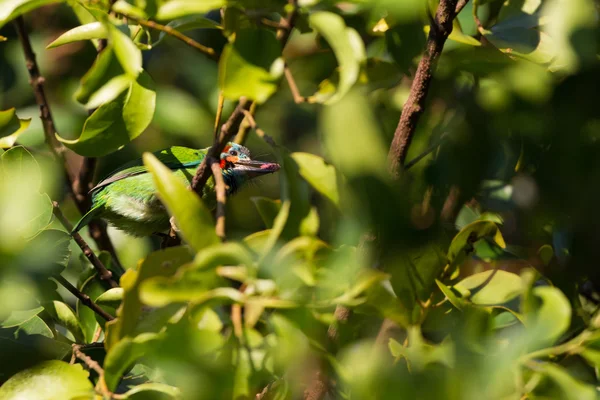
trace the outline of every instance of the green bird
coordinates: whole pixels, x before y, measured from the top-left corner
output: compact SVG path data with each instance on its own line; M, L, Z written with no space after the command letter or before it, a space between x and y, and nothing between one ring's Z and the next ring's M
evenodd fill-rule
M146 236L167 231L170 227L170 217L157 195L152 176L146 168L140 158L125 164L114 171L91 190L92 206L76 225L72 232L77 232L94 219L101 218L117 228L135 236ZM238 191L245 183L254 178L278 171L280 167L279 164L252 160L248 149L238 144L230 142L224 149L220 156L220 163L222 174L226 187L227 195L231 195ZM171 169L178 178L189 186L199 165L206 155L209 148L197 149L175 146L152 153L162 162ZM216 207L216 196L214 178L211 176L204 187L202 198L209 208Z

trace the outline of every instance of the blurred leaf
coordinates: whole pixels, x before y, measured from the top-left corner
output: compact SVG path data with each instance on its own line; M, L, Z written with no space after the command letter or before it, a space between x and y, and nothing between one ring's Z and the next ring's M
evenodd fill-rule
M110 102L102 105L87 119L80 137L74 140L65 139L57 135L57 138L72 150L81 155L92 157L99 157L114 152L141 134L148 126L153 118L156 98L153 80L144 72L138 77L136 82L130 83L129 89Z
M560 398L568 400L588 400L597 399L597 392L594 386L584 383L578 380L570 374L563 368L558 365L544 362L544 363L535 363L535 370L540 372L551 380L555 385L556 390L552 391L553 396L560 396ZM536 391L534 391L535 396Z
M131 400L152 400L156 398L156 400L163 399L178 399L182 396L180 390L176 387L161 383L151 382L153 383L143 383L135 386L129 390L124 394L125 398Z
M31 319L45 309L41 306L36 308L27 310L17 311L12 311L9 316L0 323L0 328L9 328L18 326Z
M207 18L199 16L189 16L187 17L181 18L173 21L167 24L170 28L176 30L180 32L184 32L189 30L204 29L222 29L222 27L216 22ZM160 43L166 38L167 34L162 30L159 34L158 39L151 45L154 47Z
M82 365L79 364L71 365L65 362L55 360L42 362L28 369L21 371L13 376L0 387L0 398L8 400L27 399L52 400L60 400L78 398L90 398L94 393L92 384L88 379L89 373L83 369Z
M54 301L43 304L44 308L56 322L68 329L73 335L76 342L83 343L85 340L83 331L78 319L74 312L68 305L63 302L57 301Z
M253 202L259 213L265 225L268 229L272 228L275 220L281 208L281 200L274 200L264 197L257 196L255 197L251 197L251 201Z
M453 287L461 293L473 303L479 305L498 305L503 304L520 295L524 286L520 276L512 273L501 270L490 270L468 276Z
M279 79L283 73L283 61L281 57L281 46L273 32L265 29L243 29L236 34L235 41L226 45L219 59L219 87L225 98L236 100L243 96L253 100L260 104L265 102L276 90Z
M124 27L127 32L127 34L123 32L113 24L107 23L108 30L110 39L116 56L124 70L124 71L134 79L143 71L142 66L142 56L140 50L130 38L128 34L129 30L126 24Z
M211 10L219 8L226 5L226 0L202 0L198 1L176 0L171 0L162 4L157 11L156 18L159 20L168 20L182 17L195 14L203 14Z
M548 266L554 256L554 249L549 245L542 245L538 250L538 255L542 261L542 263L546 266Z
M15 109L13 108L5 111L0 111L0 149L4 148L5 149L11 148L15 143L21 133L22 134L29 126L32 119L21 119L16 116Z
M166 278L153 278L146 281L142 284L140 291L140 296L144 304L156 307L164 306L168 304L175 303L191 302L197 304L203 304L208 301L213 300L225 300L226 304L235 303L243 303L245 299L245 295L235 289L223 287L210 290L210 288L214 282L207 282L206 278L210 274L206 274L196 281L189 279L170 280Z
M437 285L448 300L453 306L460 310L462 310L465 305L465 301L457 294L452 290L452 288L447 286L440 281L436 279L435 281Z
M181 247L175 247L151 253L139 266L137 270L129 269L121 278L120 283L124 291L122 304L117 312L119 317L111 327L117 340L123 337L135 335L138 331L138 324L145 319L140 298L139 289L142 282L152 277L161 276L172 276L179 266L192 261L192 257L188 249ZM109 349L116 343L107 340L107 345ZM159 327L160 319L156 323Z
M298 165L300 174L313 188L321 193L339 207L339 201L338 182L340 178L335 169L335 167L326 163L323 158L317 156L309 153L301 153L297 152L290 155Z
M105 305L116 309L121 304L123 297L123 292L124 294L123 288L111 288L96 298L96 304L101 306Z
M61 273L68 265L71 254L70 246L70 242L72 238L69 234L63 231L52 229L47 229L40 232L29 244L30 248L35 250L39 257L44 257L45 262L52 265L53 268L46 271L46 275Z
M320 221L318 213L316 207L312 207L309 213L301 222L299 228L299 234L302 236L316 236L318 233L320 225Z
M59 46L77 41L96 39L104 39L108 38L108 31L105 25L100 22L93 22L88 24L78 26L64 33L48 45L46 47L47 49L54 48Z
M61 2L63 0L4 0L0 9L0 28L9 21L15 18L39 7L49 4Z
M418 326L413 326L408 329L408 346L403 346L393 339L390 339L389 346L391 352L396 359L405 358L407 361L412 371L421 371L431 364L439 363L450 368L454 367L454 346L452 342L447 340L437 345L433 345L426 343Z
M531 308L524 311L524 323L527 329L531 332L530 336L534 347L541 345L552 345L566 332L569 327L571 320L571 305L565 295L558 288L547 286L539 286L532 289L533 298L541 303Z
M413 60L422 53L426 42L426 36L423 32L423 28L420 21L414 21L403 23L392 27L385 32L385 40L387 50L401 70L407 72L413 64Z
M358 79L361 65L366 59L364 44L359 34L352 28L347 27L342 17L330 12L318 11L309 16L309 22L312 28L325 38L332 48L338 62L339 70L339 84L334 95L322 102L326 104L331 104L339 100L348 92Z
M144 163L153 176L153 179L161 200L168 210L170 215L174 216L178 227L181 231L182 236L196 252L211 245L220 242L215 232L214 223L211 215L209 211L203 203L199 196L192 192L174 175L170 169L165 166L153 155L149 153L145 153L143 157Z
M229 243L220 243L204 249L198 252L193 261L181 269L185 271L194 270L207 271L212 270L219 266L235 266L239 265L252 266L253 262L250 254L246 248L238 243L231 242Z
M145 12L141 9L137 7L130 4L123 0L118 0L112 5L112 9L114 12L126 15L130 15L137 18L142 19L147 19L148 17Z
M107 354L104 363L105 381L107 386L110 391L114 391L126 370L132 366L139 358L149 353L152 348L162 339L161 335L153 333L144 333L132 338L124 338L114 345Z
M455 28L449 36L448 39L460 43L472 46L481 46L481 42L474 38L468 35L464 34L461 30L457 30L455 26ZM428 34L431 26L427 25L424 28L424 32Z

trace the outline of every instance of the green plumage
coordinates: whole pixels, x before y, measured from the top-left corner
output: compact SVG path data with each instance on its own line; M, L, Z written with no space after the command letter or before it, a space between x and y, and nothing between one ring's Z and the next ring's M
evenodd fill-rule
M168 230L170 226L169 215L157 195L152 176L144 166L140 158L120 167L91 190L92 206L89 212L85 214L72 231L77 232L93 219L102 218L114 226L134 236L146 236ZM280 168L277 164L262 163L260 168L251 168L247 166L261 164L250 159L249 151L244 147L231 142L221 155L222 173L230 195L236 191L244 182L260 174L274 172ZM186 185L190 185L198 167L209 149L192 149L184 147L173 147L152 153L174 172L175 176L182 180ZM212 175L204 187L202 199L210 209L216 205L215 185Z

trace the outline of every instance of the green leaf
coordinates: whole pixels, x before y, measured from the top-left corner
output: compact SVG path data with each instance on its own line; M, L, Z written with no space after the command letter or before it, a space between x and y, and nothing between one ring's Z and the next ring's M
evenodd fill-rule
M156 15L156 19L161 20L169 20L195 14L203 14L214 9L220 8L226 5L226 0L200 0L196 1L180 0L171 0L162 4L159 8Z
M222 29L222 27L216 22L207 18L199 16L190 16L179 19L173 21L167 24L170 28L181 32L198 29ZM156 46L164 40L168 36L164 31L160 31L158 39L152 44L153 47Z
M29 399L46 400L60 400L78 398L91 398L94 393L92 384L88 379L89 373L79 364L70 365L69 363L61 361L54 360L42 362L32 367L18 373L13 376L0 387L0 398L7 400Z
M142 57L140 49L135 44L128 35L129 31L126 24L124 27L128 34L122 32L119 28L112 24L108 23L107 26L111 42L113 46L115 54L121 65L126 73L135 79L143 71L142 66Z
M203 271L212 270L219 266L235 266L239 265L252 266L253 262L251 255L245 247L237 243L220 243L202 250L198 252L193 261L181 269L187 270L198 270Z
M424 30L419 20L402 23L389 28L385 33L385 37L386 47L389 53L395 62L402 71L408 72L414 63L414 59L422 53L426 42L426 36L423 31Z
M118 308L122 301L124 292L123 288L117 287L119 288L112 288L102 294L96 298L96 304L101 305L105 305L114 308Z
M503 304L518 296L522 293L524 286L520 276L512 273L501 270L492 270L474 274L469 276L458 283L453 288L463 294L462 298L468 298L473 304L482 305L498 305Z
M153 155L149 153L145 153L143 157L144 163L152 175L161 200L168 210L170 215L174 216L178 227L181 231L182 236L191 247L197 251L219 242L219 240L215 232L214 223L210 213L198 195L192 192L174 175L170 169L163 164Z
M491 239L502 248L507 247L500 231L495 223L490 221L476 221L464 227L453 239L449 248L447 257L450 262L457 265L469 255L473 253L475 242L483 238L489 238Z
M4 0L2 3L2 7L0 7L0 28L9 21L14 19L17 17L37 8L50 4L61 2L63 0Z
M66 32L49 44L46 48L49 49L77 41L96 39L104 39L108 38L108 31L105 25L100 22L92 22L92 23L81 25Z
M109 102L115 98L125 90L127 86L123 87L119 92L113 85L112 91L108 94L106 89L102 89L110 82L114 80L122 80L124 76L129 83L133 80L127 76L116 56L112 46L110 43L98 56L92 66L81 80L80 85L74 95L75 99L82 104L90 103L97 106L93 107L88 106L88 108L95 108L100 105L98 98L101 97L103 102ZM100 96L96 95L94 102L91 102L92 96L101 89L104 93Z
M327 164L323 158L309 153L303 153L298 152L290 154L299 167L300 175L316 190L332 201L335 205L339 207L339 197L338 184L340 177L334 166Z
M284 64L281 55L281 46L274 33L266 29L242 29L236 34L234 42L226 45L219 60L219 87L225 98L236 100L243 96L253 100L260 104L265 102L277 89L278 82L283 73Z
M15 109L13 108L5 111L0 111L0 148L8 149L13 146L18 138L29 126L31 119L21 119L16 116Z
M132 338L124 338L114 345L107 354L104 363L105 381L109 390L114 391L126 370L130 367L141 357L148 353L162 339L161 335L153 333L144 333Z
M181 391L176 387L161 383L151 382L153 383L143 383L135 386L124 394L125 398L129 400L144 400L157 399L165 400L170 398L175 399L181 398Z
M259 213L264 223L267 228L272 228L276 217L281 209L281 200L273 200L265 197L257 196L255 197L251 197L251 201L253 202Z
M339 70L339 82L337 90L333 96L324 101L325 104L331 104L339 100L348 92L358 79L361 65L366 59L364 44L361 37L356 30L347 27L342 17L334 13L322 11L318 11L309 16L309 22L312 28L325 38L332 48L338 62Z
M92 157L99 157L116 151L140 135L148 126L152 120L155 108L156 94L153 81L144 71L139 76L135 82L130 83L128 89L111 102L101 105L85 122L81 136L74 140L65 139L57 135L57 138L72 150L81 155Z
M145 12L141 9L137 7L130 4L123 0L117 0L112 6L112 10L117 13L128 15L141 19L147 19L148 17Z
M71 253L70 247L70 242L72 238L69 234L63 231L52 229L47 229L42 231L31 241L29 245L32 250L34 250L38 258L44 258L45 263L50 264L54 267L47 271L48 274L57 274L62 272L68 265Z
M582 382L576 379L563 368L558 365L550 363L535 363L535 370L540 372L551 380L555 385L556 389L551 391L552 397L559 396L558 398L569 400L593 400L598 398L596 390L593 386Z
M557 288L548 286L539 286L532 289L533 298L541 302L531 310L527 310L524 314L524 322L533 343L531 347L537 347L543 345L552 345L566 332L570 325L572 313L570 303L564 294Z
M96 318L95 312L82 304L78 298L76 305L76 312L84 333L86 343L91 343L93 339L99 324ZM95 302L96 298L105 291L104 284L95 276L88 278L79 289L85 294L89 296L91 300Z
M27 310L17 311L12 311L9 316L0 323L0 328L9 328L18 326L33 318L33 317L38 315L45 308L41 306L36 308Z
M74 312L68 305L63 302L57 301L54 301L43 304L44 308L56 322L68 329L73 335L76 342L81 343L85 342L84 334L81 325Z

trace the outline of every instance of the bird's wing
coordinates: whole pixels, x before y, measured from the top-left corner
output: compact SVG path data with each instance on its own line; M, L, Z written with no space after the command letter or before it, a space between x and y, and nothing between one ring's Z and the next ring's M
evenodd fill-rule
M163 150L153 153L166 166L172 170L187 168L191 168L199 165L204 157L206 150L195 150L182 147L175 147ZM148 172L147 168L145 167L141 158L139 158L123 165L118 169L114 171L105 179L101 181L93 188L89 191L92 193L117 181L133 176L143 174Z

